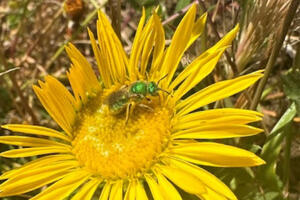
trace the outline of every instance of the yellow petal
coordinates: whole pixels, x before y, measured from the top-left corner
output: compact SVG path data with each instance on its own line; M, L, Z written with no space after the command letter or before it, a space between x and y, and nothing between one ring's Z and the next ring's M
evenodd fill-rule
M146 74L145 74L148 62L148 60L152 51L152 48L154 44L155 31L154 31L153 17L152 15L143 29L140 36L139 37L139 42L138 40L139 45L137 49L135 51L130 58L130 64L134 66L130 66L136 73L136 74L130 77L131 81L135 81L138 77L138 79L144 79Z
M60 147L68 147L69 145L49 140L50 139L44 139L32 137L20 136L0 136L0 143L5 144L15 145L20 146L26 146L37 147L50 146L55 147L53 146Z
M162 65L161 74L163 76L167 74L168 75L166 79L161 82L163 88L166 88L169 84L172 79L175 72L188 43L191 37L192 32L193 30L195 17L196 15L196 4L193 4L181 21L176 30L172 38L172 41L168 49Z
M67 141L71 141L70 138L62 133L49 128L47 128L40 126L29 125L13 124L9 124L1 126L2 128L10 130L15 132L19 132L29 134L45 136L58 138Z
M90 177L89 173L82 170L78 170L73 172L72 172L46 189L44 190L40 193L32 198L30 199L33 200L47 200L51 199L62 200L67 197L77 188L82 184Z
M35 148L30 148L16 149L10 150L0 153L0 156L10 158L26 157L40 155L56 153L71 153L71 149L70 148L60 147L33 147Z
M198 74L200 77L197 79L202 79L208 75L214 68L214 66L207 65L207 63L216 58L220 52L224 50L224 48L222 49L218 49L217 51L210 53L204 53L202 54L198 57L191 63L187 66L185 68L175 79L170 85L168 90L172 90L181 83L188 77L192 74ZM197 73L196 72L197 69Z
M118 181L112 185L111 191L110 194L109 200L122 200L123 182L124 181L120 180Z
M88 182L84 184L80 190L72 197L72 200L80 200L85 199L83 200L88 200L92 199L93 195L94 195L95 191L101 182L101 180L96 178L89 180Z
M47 76L45 76L45 85L49 85L48 86L49 91L56 92L58 93L54 93L57 95L61 95L60 101L61 100L67 103L66 104L65 106L69 106L73 108L75 107L76 103L74 98L70 92L67 89L64 85L55 78L49 75Z
M176 168L180 169L186 172L188 172L194 175L195 176L205 184L205 189L209 188L220 195L224 196L231 200L237 200L237 199L230 189L222 182L216 177L210 173L203 169L191 164L181 161L179 161L171 158L169 159L165 159L164 162L169 165ZM203 195L204 196L210 193L211 193L209 189L204 193L200 194L201 196ZM216 199L211 199L214 200Z
M145 191L144 187L141 182L138 181L136 187L136 200L148 200L148 198Z
M100 50L102 53L101 57L105 60L105 66L111 79L113 83L118 81L116 65L116 60L113 59L117 58L118 59L116 54L117 53L112 50L112 47L110 43L108 35L110 34L108 30L104 30L106 29L106 23L102 19L106 20L106 16L102 16L102 12L101 14L99 10L99 19L97 22L97 32L100 49Z
M130 181L127 189L126 192L124 199L125 200L135 200L136 198L136 194L137 180L134 180Z
M91 84L96 84L89 87L92 87L94 86L98 87L97 83L98 83L97 79L90 64L87 60L81 53L72 43L68 43L65 47L67 53L70 58L70 59L75 60L78 62L80 69L82 69L82 72L86 74L83 74L91 79L89 80Z
M191 73L179 87L175 92L173 97L174 101L177 101L183 96L190 90L195 86L213 70L217 63L220 58L225 50L224 48L222 51L221 51L217 54L210 60L206 60L206 62L205 63L200 61L201 62L197 63L192 67L198 68L192 73ZM192 65L194 63L193 61Z
M137 77L135 77L137 73L137 62L139 55L139 54L138 50L140 46L140 42L139 44L143 31L143 29L145 21L145 17L146 17L145 13L145 9L143 8L141 19L140 19L138 27L136 31L136 33L131 50L131 54L130 57L128 70L129 76L132 79L130 80L135 80L133 79Z
M7 180L0 186L2 187L6 187L9 185L13 185L14 183L15 182L22 181L27 178L36 176L38 174L43 174L47 175L48 172L51 172L60 171L60 169L69 169L78 167L78 162L73 160L74 161L68 161L53 163L48 163L48 165L40 166L33 166L36 168L31 168L26 170Z
M186 49L190 47L190 46L202 33L205 27L205 25L207 17L207 13L205 13L200 17L198 18L194 24L193 28L192 33L187 46L186 45Z
M75 159L76 158L72 155L66 154L57 154L59 155L54 155L46 156L42 157L27 163L19 168L14 169L6 172L4 173L0 176L0 180L11 178L12 178L28 171L29 170L30 172L30 170L41 166L50 165L54 163L59 161L64 162L66 161Z
M164 199L181 200L182 200L181 196L180 195L173 185L161 174L158 172L155 173L155 174L158 180L159 186L160 187L164 197Z
M256 72L236 78L231 80L227 80L219 82L207 87L185 99L181 102L176 105L176 109L179 110L178 115L182 116L190 112L203 106L221 99L223 99L227 97L237 93L245 89L253 84L259 79L263 76L262 71L256 71Z
M111 184L110 183L106 183L103 188L101 194L99 198L99 200L108 200L108 199L110 192L111 188Z
M72 162L65 162L63 163L53 165L45 166L44 166L32 169L29 171L25 171L21 174L19 174L3 183L0 187L0 197L6 196L10 196L25 193L36 189L53 182L67 175L70 170L77 166Z
M256 116L251 117L247 116L219 116L221 117L217 117L214 119L209 119L198 120L181 123L179 119L173 127L173 130L179 130L196 128L201 126L212 125L219 126L225 124L241 124L241 125L261 120L261 118Z
M196 112L188 114L179 118L177 123L175 124L180 124L187 123L193 121L202 121L206 120L206 123L219 123L233 121L231 120L240 117L240 120L235 120L232 122L240 124L244 124L256 121L261 120L262 114L258 112L250 110L239 109L233 108L222 108L220 109L214 109ZM226 120L227 118L231 118L230 120Z
M157 183L150 175L146 174L145 177L146 180L150 189L154 200L164 200L163 195L161 192L161 191Z
M106 66L105 68L105 63L103 58L101 57L102 55L99 48L97 44L93 33L88 28L88 32L90 39L92 47L95 57L97 63L101 78L105 88L107 88L111 87L112 83L110 75L108 70Z
M228 33L217 43L212 47L206 51L210 52L213 52L220 48L230 45L237 34L239 30L239 24L238 24Z
M169 88L169 91L173 89L187 77L196 69L200 66L207 62L217 54L221 51L227 48L235 37L239 29L239 28L238 24L236 27L227 34L215 45L209 49L207 50L198 57L180 73L171 84ZM200 28L202 26L198 26L197 23L199 23L204 24L206 19L206 14L205 14L201 16L201 17L195 24L195 28L198 27ZM204 74L198 73L204 77L208 75L209 71Z
M98 13L99 20L97 22L97 32L100 49L102 53L101 57L99 58L101 59L108 60L105 62L106 66L100 66L102 67L106 67L109 71L110 69L110 75L113 81L119 82L123 82L125 80L126 66L126 55L123 48L121 43L110 24L110 23L105 14L100 11Z
M66 51L68 54L73 64L68 75L69 80L73 90L75 96L77 101L83 100L85 102L89 95L96 93L101 90L101 88L96 76L90 64L86 59L80 52L73 44L69 43L68 46L65 46ZM85 93L82 93L82 88L84 89ZM80 95L80 100L79 98Z
M194 112L183 116L178 119L175 118L173 128L174 132L176 130L190 129L208 125L215 125L215 127L219 126L222 124L230 124L241 125L261 120L261 116L263 115L255 111L239 109L231 108L222 108L220 109L216 109Z
M49 114L60 126L69 136L71 136L73 124L76 116L76 102L72 95L68 91L61 83L54 78L50 76L45 76L45 83L39 82L41 88L37 87L38 86L33 86L33 88L40 101Z
M141 56L140 69L140 73L142 76L146 76L146 71L148 64L149 59L153 48L155 36L155 32L152 30L150 33L146 33L147 35L147 37L145 39L144 44L140 44L143 46L143 50ZM153 29L153 27L151 28Z
M81 108L82 104L82 103L86 103L86 102L88 95L86 95L85 90L85 83L84 85L80 84L84 82L84 78L81 73L79 68L74 66L75 65L71 64L71 67L67 73L67 76L71 85L76 101L76 109L78 110Z
M175 184L182 189L187 192L193 194L200 194L205 192L205 189L202 182L196 177L191 173L186 172L182 170L176 168L172 168L172 167L160 165L158 170L165 176Z
M184 144L172 147L171 151L174 155L174 156L187 161L202 165L206 165L218 167L240 167L255 166L265 164L265 162L260 158L253 153L239 148L227 145L209 142L192 142L189 144L186 143Z
M155 32L155 44L153 54L152 64L150 70L150 75L154 75L154 72L160 70L160 64L162 60L164 54L165 42L165 36L164 29L160 20L159 16L155 13L153 15L154 28ZM153 76L150 78L153 79L158 78ZM161 78L160 76L159 78Z
M214 125L213 123L204 125L198 126L194 125L196 124L191 124L192 128L176 132L172 135L172 138L176 139L181 138L185 138L204 139L218 139L223 138L242 137L249 136L257 134L263 131L262 129L257 128L247 125L219 123L215 123L215 124Z

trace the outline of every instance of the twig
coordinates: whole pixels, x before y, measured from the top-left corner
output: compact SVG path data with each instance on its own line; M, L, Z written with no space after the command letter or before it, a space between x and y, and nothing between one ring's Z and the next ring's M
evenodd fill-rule
M293 132L293 128L292 123L290 123L285 127L287 134L285 138L284 156L283 171L283 185L284 183L283 191L283 197L289 199L289 192L290 168L290 167L291 149Z
M234 74L237 74L237 67L235 63L231 60L231 57L227 51L226 49L225 51L225 56L227 61L231 67ZM210 22L212 29L216 35L219 41L221 38L216 28L216 26L214 22L213 22L210 14L208 12L208 16L207 19L209 24ZM201 6L203 11L207 12L207 9L205 5L202 1L203 0L198 0L199 5Z
M32 121L34 124L38 124L38 122L36 117L32 109L29 105L27 98L24 96L15 76L15 73L8 73L10 79L11 79L13 86L13 88L19 96L21 100L21 104L24 109L31 117ZM22 12L21 17L21 21L19 22L17 30L16 35L10 46L9 51L10 53L9 57L13 58L15 53L16 47L18 43L20 33L23 29L24 21L28 19L26 17L27 7L29 3L29 0L26 0L24 3ZM3 50L2 52L3 46L2 48L0 44L0 62L4 67L5 70L10 72L11 71L15 71L11 69L10 70L8 64L4 55ZM13 99L13 101L16 106L18 112L20 113L20 110L15 101L15 99Z
M50 59L48 63L47 63L45 67L46 71L52 64L60 55L63 51L66 44L71 41L75 38L82 32L89 22L89 21L93 19L97 14L98 9L95 9L94 11L87 16L83 23L81 23L79 29L77 29L75 33L68 39L64 42L63 42L55 53Z
M13 71L21 69L18 67L14 67L16 68L13 68L3 72L0 72L0 76L1 76Z
M93 4L95 8L93 12L90 13L80 25L79 29L73 34L71 38L67 39L64 43L63 42L53 56L51 57L49 61L46 65L45 69L47 70L52 64L60 55L63 51L64 50L64 46L69 42L76 38L79 33L81 33L88 24L97 14L98 10L102 8L107 2L107 0L103 0L101 5L99 5L94 1L92 1Z
M258 104L262 94L264 88L267 82L269 76L274 66L277 57L279 53L283 43L285 37L287 33L291 23L293 19L297 9L300 1L298 0L292 0L291 2L285 18L281 29L279 32L279 36L277 40L275 40L274 48L273 48L267 64L264 76L259 83L258 87L255 93L250 109L255 110Z
M120 40L121 38L121 1L119 0L108 0L111 11L111 14L112 26L115 32L119 38Z
M233 26L238 23L240 10L240 6L238 6L238 8L234 17L233 18ZM231 48L232 52L231 50L231 55L233 56L231 56L233 60L233 63L236 63L236 60L234 55L233 55L237 48L237 43L234 43ZM236 66L237 68L237 65Z
M218 0L216 4L216 6L213 13L211 17L212 21L214 22L218 12L220 5L221 1L219 0Z
M28 49L25 56L24 56L23 60L27 60L26 59L30 54L35 47L38 43L44 34L47 33L55 22L60 16L63 12L63 10L64 9L60 8L53 17L52 19L41 32L41 34L39 36Z
M10 46L10 56L13 57L14 57L14 54L16 49L17 43L18 45L19 35L20 31L23 29L23 24L25 24L24 22L27 18L25 17L28 4L29 4L29 0L27 0L24 2L23 11L22 9L21 19L19 23L18 22L18 26L17 30L16 35Z
M185 7L180 10L166 19L166 20L162 22L162 25L165 25L169 23L185 13L186 13L191 6L196 3L197 5L198 3L199 2L195 1L189 4Z
M8 73L9 76L13 84L14 88L19 96L21 100L21 102L24 108L28 113L31 117L32 121L34 124L38 124L37 118L36 117L32 109L29 105L27 98L24 96L22 91L19 85L15 76L14 77L14 73ZM6 61L5 56L4 56L2 51L0 47L0 61L4 67L5 70L9 70L8 63Z

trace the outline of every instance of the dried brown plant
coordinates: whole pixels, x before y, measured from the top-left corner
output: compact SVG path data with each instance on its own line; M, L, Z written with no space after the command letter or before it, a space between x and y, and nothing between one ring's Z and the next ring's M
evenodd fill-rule
M235 56L237 66L239 72L243 71L248 64L253 63L264 60L269 54L271 48L270 41L274 40L278 31L287 12L287 8L291 0L253 0L253 4L248 4L247 3L248 7L246 7L244 20L240 38Z

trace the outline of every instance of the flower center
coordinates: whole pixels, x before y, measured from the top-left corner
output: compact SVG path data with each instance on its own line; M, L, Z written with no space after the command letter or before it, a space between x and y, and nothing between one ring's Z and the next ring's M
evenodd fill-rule
M116 114L112 114L108 108L107 104L102 102L107 98L102 96L90 99L89 103L83 108L78 116L74 133L75 137L72 143L73 147L73 152L82 166L106 179L113 179L134 177L138 177L148 170L154 164L158 161L160 155L169 144L171 111L167 107L162 107L158 97L146 105L138 103L132 111L126 123L126 111Z

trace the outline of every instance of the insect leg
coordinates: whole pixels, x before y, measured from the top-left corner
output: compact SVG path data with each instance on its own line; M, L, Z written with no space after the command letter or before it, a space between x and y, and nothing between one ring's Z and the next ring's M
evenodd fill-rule
M129 119L129 115L130 111L131 103L128 103L126 109L126 114L125 123L126 125Z
M144 108L152 112L154 112L154 109L147 105L143 104L138 104L139 107Z
M136 105L137 104L133 101L131 101L127 104L126 113L125 123L126 125L129 119L129 116L133 114L132 113Z

